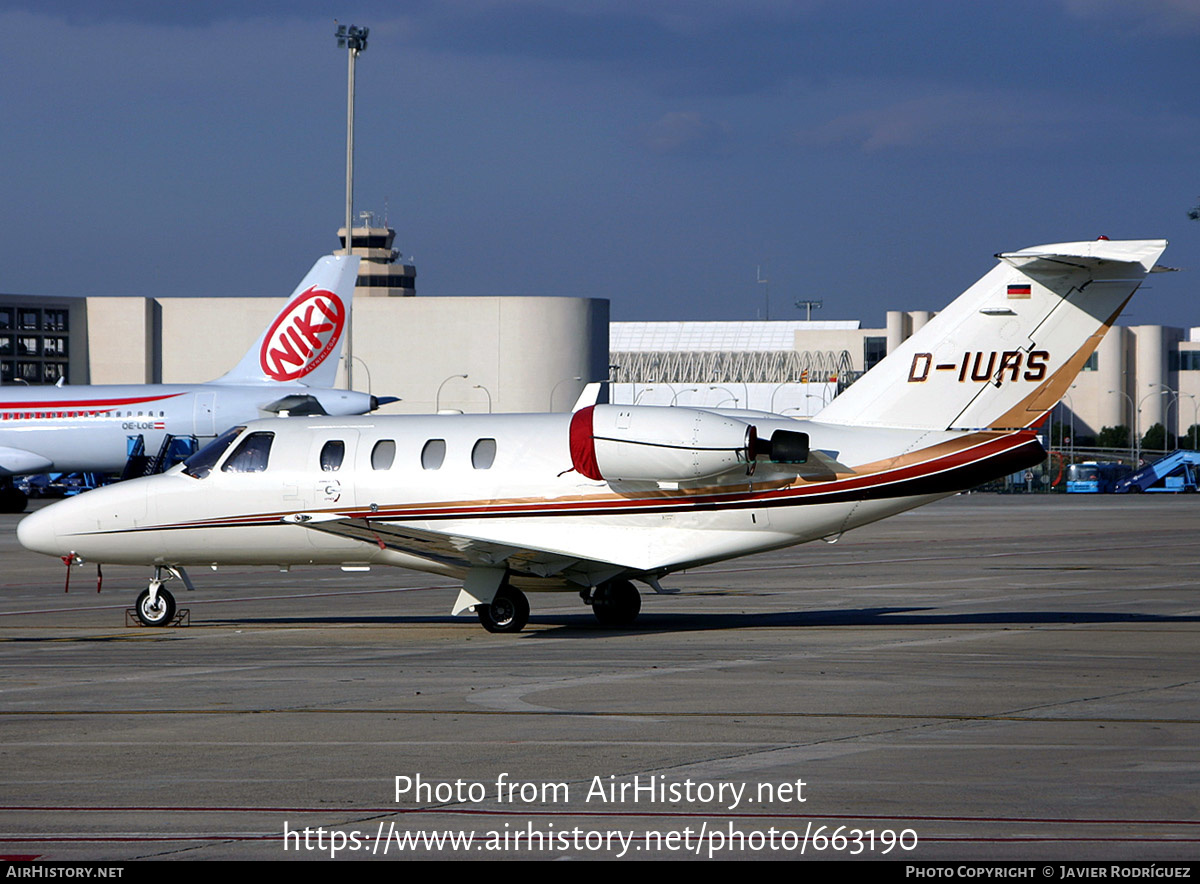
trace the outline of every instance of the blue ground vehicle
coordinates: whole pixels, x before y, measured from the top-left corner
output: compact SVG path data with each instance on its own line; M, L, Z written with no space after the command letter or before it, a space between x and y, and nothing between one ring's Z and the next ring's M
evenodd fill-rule
M1120 462L1087 462L1076 464L1072 464L1068 467L1066 493L1112 493L1117 483L1130 474L1130 467Z
M1162 492L1196 492L1200 476L1200 452L1183 450L1178 450L1149 464L1116 484L1113 490L1117 493Z

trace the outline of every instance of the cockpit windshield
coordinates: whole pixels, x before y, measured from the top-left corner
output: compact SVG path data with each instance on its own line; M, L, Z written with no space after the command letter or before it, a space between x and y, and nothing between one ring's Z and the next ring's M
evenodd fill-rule
M267 469L270 451L274 436L273 432L255 432L247 435L221 467L222 472L243 473L261 472Z
M184 461L183 473L198 479L205 478L235 439L245 430L245 426L237 426L226 431Z

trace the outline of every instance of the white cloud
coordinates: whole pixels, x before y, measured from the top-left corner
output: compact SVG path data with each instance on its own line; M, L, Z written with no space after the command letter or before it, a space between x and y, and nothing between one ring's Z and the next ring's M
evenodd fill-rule
M1091 21L1102 22L1106 21L1123 28L1132 23L1133 30L1156 34L1200 33L1200 3L1195 0L1062 0L1064 10L1074 17Z
M708 155L728 152L728 128L723 124L705 117L698 113L674 111L666 113L659 119L646 127L643 132L643 143L654 153L668 155Z
M1085 102L1076 96L1000 91L932 89L913 97L895 97L870 107L869 90L859 84L831 89L832 105L859 107L794 134L794 142L803 146L852 146L866 153L896 150L916 150L927 153L947 152L1034 151L1092 141L1112 143L1123 138L1187 139L1196 137L1200 124L1196 119L1122 105L1101 97L1089 96Z

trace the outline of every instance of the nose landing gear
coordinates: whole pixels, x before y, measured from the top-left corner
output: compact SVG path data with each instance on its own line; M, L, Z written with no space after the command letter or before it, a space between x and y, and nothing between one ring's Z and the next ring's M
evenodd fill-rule
M156 627L169 625L175 617L176 605L174 597L162 584L167 580L178 575L175 569L156 565L154 578L149 581L148 587L139 594L135 603L134 611L137 618L144 626Z

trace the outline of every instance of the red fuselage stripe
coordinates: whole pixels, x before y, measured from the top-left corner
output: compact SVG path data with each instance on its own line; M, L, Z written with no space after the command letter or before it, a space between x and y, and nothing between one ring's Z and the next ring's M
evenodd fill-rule
M530 516L614 511L633 512L661 509L702 509L767 504L803 503L805 498L817 498L889 485L960 469L1021 448L1037 438L1031 433L1015 433L914 465L868 475L815 483L801 487L754 492L738 491L683 497L630 498L557 502L553 501L493 504L447 502L420 508L406 509L381 507L373 511L356 508L339 513L350 518L365 518L371 521L407 521L444 518L470 518L504 516ZM166 530L196 527L226 527L277 524L282 515L274 513L258 513L192 522L153 526L135 530Z
M182 392L164 395L143 397L104 399L56 400L20 402L0 402L0 409L11 409L22 410L34 408L48 408L56 410L107 406L114 407L139 404L173 398L182 395Z

